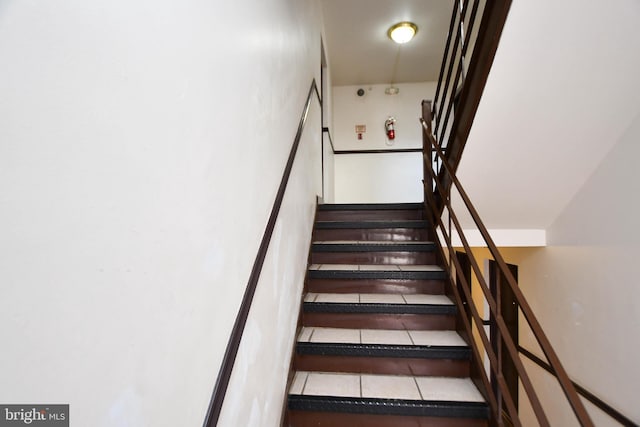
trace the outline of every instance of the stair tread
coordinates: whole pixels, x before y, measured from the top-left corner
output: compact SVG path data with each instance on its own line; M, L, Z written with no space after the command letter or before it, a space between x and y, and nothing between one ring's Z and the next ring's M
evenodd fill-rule
M365 374L297 371L289 391L290 395L311 396L328 396L379 399L399 399L415 401L478 402L485 402L484 398L469 378L460 378L400 375Z
M435 243L432 241L402 241L380 240L317 240L312 242L313 244L332 245L398 245L424 245L426 244L431 245Z
M352 203L324 204L318 205L318 209L321 211L352 210L396 210L419 209L423 209L424 207L422 203Z
M442 267L435 265L411 265L389 264L312 264L308 267L310 271L329 271L370 272L374 271L389 272L442 272L444 271Z
M428 223L426 220L411 220L401 219L399 220L324 220L316 221L315 226L317 228L425 228Z
M466 343L457 332L448 330L402 330L368 329L332 328L324 327L304 326L298 336L298 342L342 344L377 344L397 346L397 345L408 346L421 346L434 347L439 346L462 347L467 347Z
M442 280L446 278L446 273L440 266L434 265L416 265L408 264L404 265L390 264L311 264L308 270L308 278L313 279L345 279L349 280L353 279L374 280Z
M331 211L318 216L314 228L311 260L307 274L308 293L304 297L302 326L296 338L294 377L289 390L288 407L293 415L309 417L306 426L323 419L325 412L371 416L452 417L477 420L482 426L489 417L488 405L470 377L471 348L455 330L452 318L458 312L455 303L443 293L447 271L433 263L437 261L430 223L413 210L425 209L421 203L408 204L344 204L319 206L319 211ZM372 210L386 211L379 214Z
M391 240L385 241L359 241L335 240L333 241L314 241L312 244L312 249L314 253L331 252L404 252L408 254L418 252L432 252L436 249L434 242L424 241L395 241Z
M445 295L416 294L412 295L394 294L346 294L324 293L309 293L305 296L303 307L304 313L347 314L388 314L393 315L416 314L449 315L457 314L457 309L451 300Z
M304 302L303 307L304 313L324 313L325 315L338 314L374 314L378 315L382 314L397 315L453 315L457 313L457 309L453 305L435 304L401 304L379 303L335 303L313 302Z
M451 299L445 295L421 294L393 294L359 293L317 293L309 292L305 295L304 302L327 303L356 303L379 304L413 304L436 305L454 305Z

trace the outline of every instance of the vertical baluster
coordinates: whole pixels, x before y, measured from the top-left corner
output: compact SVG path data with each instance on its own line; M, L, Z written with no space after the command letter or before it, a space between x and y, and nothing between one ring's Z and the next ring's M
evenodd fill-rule
M460 36L459 26L464 19L468 3L469 0L464 0L463 6L461 11L458 11L458 5L456 5L456 11L458 12L455 17L455 21L454 28L456 28L456 34L455 39L448 63L447 71L441 104L441 107L445 102L449 93L449 88L451 84L451 78L458 51ZM440 129L440 126L442 122L442 107L438 108L439 113L435 125L435 130L434 134L437 135Z
M434 99L432 109L432 115L435 120L439 114L438 102L440 95L441 87L450 47L451 38L454 30L454 26L455 18L457 12L458 6L454 3L451 16L449 29L446 42L445 43L445 50L444 52L438 79L438 82Z

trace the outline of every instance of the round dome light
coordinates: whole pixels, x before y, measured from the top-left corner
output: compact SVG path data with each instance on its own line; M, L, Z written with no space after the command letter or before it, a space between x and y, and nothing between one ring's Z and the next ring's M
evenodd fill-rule
M390 39L399 44L403 44L408 42L414 37L418 30L418 27L413 23L404 21L396 24L389 28L387 33Z

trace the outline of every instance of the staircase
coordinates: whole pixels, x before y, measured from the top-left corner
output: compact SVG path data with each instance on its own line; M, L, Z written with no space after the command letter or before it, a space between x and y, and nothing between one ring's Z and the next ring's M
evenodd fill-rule
M489 409L482 395L469 378L471 351L462 337L455 332L457 308L445 294L447 283L446 274L439 265L422 204L319 205L314 231L311 256L301 317L302 328L299 333L293 362L294 376L289 391L285 426L377 427L382 426L488 426Z

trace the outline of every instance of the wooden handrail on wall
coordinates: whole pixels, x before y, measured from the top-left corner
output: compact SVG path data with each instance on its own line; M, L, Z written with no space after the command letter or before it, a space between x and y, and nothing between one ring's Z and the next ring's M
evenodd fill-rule
M270 242L282 203L307 118L314 93L321 104L321 99L314 79L311 84L288 159L281 180L266 228L259 247L248 281L238 314L233 326L214 388L203 427L216 427L219 418L236 357L260 276Z

